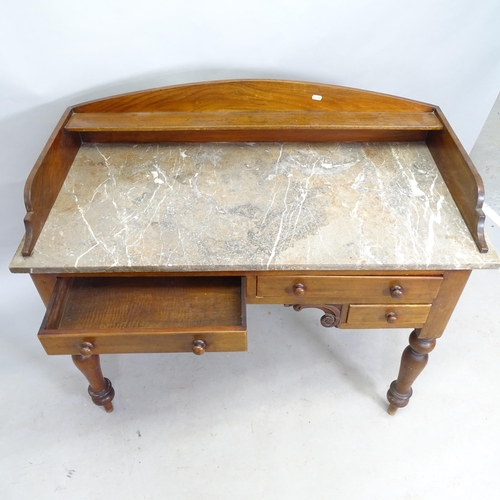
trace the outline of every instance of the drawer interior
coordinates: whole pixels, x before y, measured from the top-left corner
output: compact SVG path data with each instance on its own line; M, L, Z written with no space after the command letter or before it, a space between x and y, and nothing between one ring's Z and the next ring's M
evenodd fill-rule
M59 278L38 336L49 354L77 354L81 342L91 342L95 347L95 353L140 352L177 352L190 351L192 342L198 338L203 338L207 343L207 351L221 351L246 350L246 321L243 278L238 277L81 277Z

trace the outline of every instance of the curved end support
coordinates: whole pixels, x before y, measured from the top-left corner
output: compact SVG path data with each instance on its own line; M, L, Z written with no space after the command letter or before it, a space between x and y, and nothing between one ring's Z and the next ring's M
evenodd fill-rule
M24 218L25 232L25 236L22 250L22 254L25 258L32 254L34 246L33 235L33 230L32 226L31 219L33 215L33 212L28 212Z
M429 149L456 205L464 220L479 251L485 254L488 250L484 233L485 215L482 209L484 201L484 184L477 170L441 110L436 106L434 112L443 125L443 130L428 132L426 142Z
M22 250L22 256L30 256L46 220L80 146L81 140L79 134L71 134L65 131L65 126L71 115L73 109L69 108L63 115L36 162L26 181L24 191L24 201L27 213L24 219L25 229L25 238Z
M482 209L483 204L481 201L480 206L476 207L477 220L478 218L477 225L477 231L473 236L480 252L481 253L488 253L488 248L485 237L485 233L484 229L485 223L485 215Z

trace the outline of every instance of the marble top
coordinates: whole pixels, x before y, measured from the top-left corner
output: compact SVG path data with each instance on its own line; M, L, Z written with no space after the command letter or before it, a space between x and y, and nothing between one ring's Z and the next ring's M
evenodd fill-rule
M81 146L31 256L23 258L19 249L12 262L10 270L18 272L64 272L314 270L398 270L495 268L500 266L500 259L491 246L487 255L479 252L448 191L424 142L401 143L279 143L85 144Z

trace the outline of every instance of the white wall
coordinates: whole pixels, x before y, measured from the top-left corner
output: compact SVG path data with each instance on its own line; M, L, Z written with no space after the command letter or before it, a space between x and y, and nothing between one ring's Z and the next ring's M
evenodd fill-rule
M59 117L67 106L86 100L138 89L200 80L252 77L295 79L331 83L383 92L433 103L441 106L467 150L471 148L500 89L500 2L496 0L422 0L415 2L396 0L318 0L186 1L150 0L87 0L81 3L62 0L29 0L13 3L2 0L0 8L0 201L2 224L2 245L12 254L23 233L22 188L27 175Z

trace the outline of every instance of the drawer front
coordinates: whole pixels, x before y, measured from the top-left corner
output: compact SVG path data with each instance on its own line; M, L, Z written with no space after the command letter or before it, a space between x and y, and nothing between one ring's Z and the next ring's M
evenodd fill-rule
M417 328L423 326L427 318L431 308L431 304L399 305L392 305L388 304L380 305L367 305L358 304L349 306L346 323L342 326L346 328Z
M198 341L202 341L203 352L235 352L247 350L247 338L246 331L222 331L203 331L189 332L145 331L141 332L121 330L114 332L97 331L93 332L71 332L67 331L61 332L39 332L39 338L47 354L80 354L84 348L91 344L91 354L155 353L168 353L195 352L196 346L200 345Z
M257 296L264 298L275 298L274 302L302 303L320 301L324 303L427 303L431 303L437 294L442 282L442 277L412 277L382 276L378 277L346 276L263 276L257 276Z
M59 278L57 282L38 336L48 354L84 354L167 352L193 352L198 355L207 352L245 351L247 347L246 332L246 307L243 290L245 279L237 277L153 277L93 277Z

